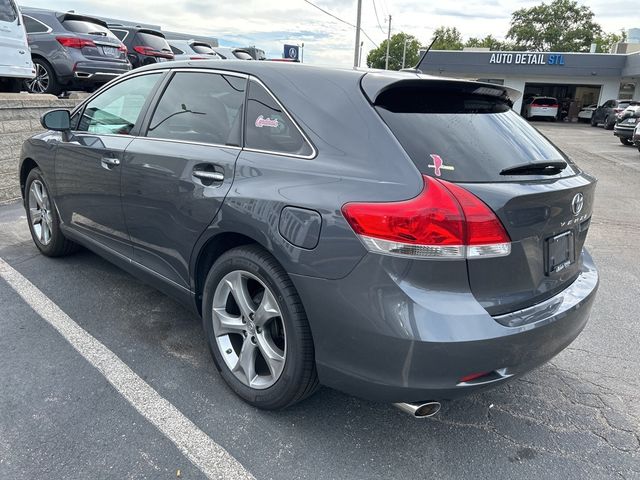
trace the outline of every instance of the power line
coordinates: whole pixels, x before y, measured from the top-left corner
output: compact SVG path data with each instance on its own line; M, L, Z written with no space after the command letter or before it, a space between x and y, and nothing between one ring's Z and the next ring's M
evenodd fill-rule
M379 28L384 35L386 33L380 23L377 10L376 4L375 0L372 0L375 14L376 20Z
M302 0L305 2L326 14L339 21L353 28L357 28L356 26L340 18L328 11L315 4L309 0ZM373 45L377 47L379 45L375 41L374 42L368 34L367 34L365 30L361 28L360 30L363 34Z

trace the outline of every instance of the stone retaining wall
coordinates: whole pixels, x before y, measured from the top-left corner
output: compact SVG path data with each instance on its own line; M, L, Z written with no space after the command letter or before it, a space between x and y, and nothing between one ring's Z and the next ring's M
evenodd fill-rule
M49 110L57 108L72 108L79 103L80 99L59 99L50 95L33 95L22 93L24 94L0 94L0 203L9 203L20 198L18 165L21 147L25 139L43 130L39 120L41 115Z

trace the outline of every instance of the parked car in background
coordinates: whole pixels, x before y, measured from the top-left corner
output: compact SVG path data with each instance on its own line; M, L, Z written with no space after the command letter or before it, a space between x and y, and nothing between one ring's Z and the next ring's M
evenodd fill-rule
M0 91L19 92L25 80L34 78L35 74L23 21L21 14L14 0L0 0Z
M524 101L523 115L526 119L539 118L546 118L554 121L557 119L559 106L557 98L549 97L535 96L537 97L531 97Z
M507 383L552 359L578 336L587 323L598 285L598 272L585 246L595 201L596 181L510 108L515 90L492 84L415 75L323 68L274 62L218 61L214 62L175 62L146 66L111 83L72 111L53 110L41 118L46 131L25 141L19 168L26 218L35 246L46 256L62 256L83 245L184 302L203 319L204 334L218 371L233 391L250 404L265 409L283 409L309 396L322 384L371 400L391 403L417 417L434 415L439 402Z
M612 130L614 127L617 119L617 115L633 103L631 100L625 100L619 99L617 100L609 100L595 110L591 118L591 125L595 127L602 124L606 130Z
M91 90L130 70L131 66L126 56L126 48L109 30L106 23L96 18L67 12L55 12L47 10L23 8L22 11L35 69L35 78L26 82L27 89L33 93L45 93L57 95L63 91L73 88Z
M133 69L143 66L151 64L173 60L174 54L169 45L163 33L159 31L151 29L139 27L117 25L109 25L110 29L116 37L120 39L128 49L128 57Z
M619 116L619 118L616 122L614 128L614 135L619 138L620 142L625 145L632 145L633 143L632 137L635 129L640 119L640 105L631 105L624 110Z
M640 123L639 121L636 125L633 135L632 140L633 143L638 149L640 152Z
M584 122L589 122L591 119L594 111L596 110L597 106L596 104L592 104L584 107L579 111L578 116L578 120Z
M167 41L174 55L174 61L185 60L216 59L222 59L209 44L205 42L193 40L180 40L168 39Z
M254 60L250 53L245 50L240 48L222 47L214 47L214 49L222 59L229 59L233 60L237 59L244 60Z

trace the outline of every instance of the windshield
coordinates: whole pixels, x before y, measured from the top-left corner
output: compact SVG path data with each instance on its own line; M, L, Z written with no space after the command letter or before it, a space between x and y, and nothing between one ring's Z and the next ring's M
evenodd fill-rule
M13 22L17 19L18 15L17 9L13 1L14 0L0 0L0 21L9 22Z
M213 49L209 46L204 44L192 44L192 48L196 53L217 56L217 55Z
M62 22L65 29L72 32L77 33L86 34L97 35L105 37L116 38L114 34L107 28L103 26L89 21L81 20L66 20Z
M468 93L456 89L398 88L381 94L377 100L375 108L422 173L439 176L446 180L462 182L490 182L513 181L514 177L499 174L504 169L534 162L565 161L566 157L542 135L503 101L496 98ZM555 176L570 176L576 172L570 166ZM527 176L531 179L551 177L551 176Z
M158 51L166 50L167 51L171 51L169 45L163 36L157 35L147 32L139 31L137 35L140 42L147 46L152 48Z

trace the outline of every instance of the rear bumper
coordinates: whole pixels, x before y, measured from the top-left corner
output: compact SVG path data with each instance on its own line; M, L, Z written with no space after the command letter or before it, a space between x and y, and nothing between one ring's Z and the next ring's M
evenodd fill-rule
M131 70L130 64L118 62L78 62L75 66L73 73L73 78L75 82L105 83L122 74Z
M391 263L395 261L368 254L350 275L340 280L327 280L298 276L291 276L301 296L310 321L316 349L316 362L321 383L353 395L377 401L394 402L410 402L451 399L498 384L528 372L551 359L573 341L586 325L598 285L598 273L589 254L584 250L582 271L575 282L559 294L539 304L521 311L494 318L488 314L469 292L456 292L429 290L411 283L409 274L403 277ZM480 372L492 373L475 381L461 382L463 377Z
M615 127L614 128L614 135L621 138L626 138L630 139L633 137L634 129L636 127L630 128L621 128L617 126Z

